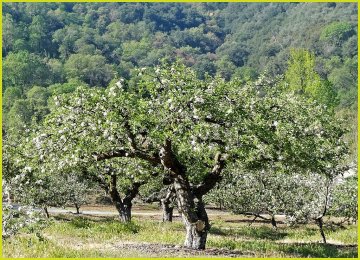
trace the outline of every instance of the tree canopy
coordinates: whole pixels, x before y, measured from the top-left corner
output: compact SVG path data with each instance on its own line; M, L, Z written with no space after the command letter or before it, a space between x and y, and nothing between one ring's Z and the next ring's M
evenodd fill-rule
M165 184L174 184L180 209L184 216L188 231L186 241L187 245L196 248L204 248L207 232L210 227L202 199L222 178L222 172L236 162L240 163L243 168L251 171L278 172L290 173L295 171L330 176L343 160L347 150L341 138L344 133L343 127L324 106L290 92L283 92L280 83L264 77L252 84L244 84L236 79L229 82L217 77L198 80L194 71L179 64L167 64L153 69L140 69L136 81L129 82L121 79L106 89L100 88L79 87L72 93L54 96L55 107L38 129L34 129L23 149L26 155L18 159L24 168L42 172L65 172L76 167L93 168L97 177L105 179L114 175L105 173L110 163L118 162L117 166L109 166L115 169L123 169L125 175L129 172L134 173L132 183L136 183L145 176L150 176L159 167L164 168L163 177ZM193 231L191 227L192 223L197 223L202 226ZM141 169L140 162L145 163L145 170ZM80 174L89 174L87 169Z

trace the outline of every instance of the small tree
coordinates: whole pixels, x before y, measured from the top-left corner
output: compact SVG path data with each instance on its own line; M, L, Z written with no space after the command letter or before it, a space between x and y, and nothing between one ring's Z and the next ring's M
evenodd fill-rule
M217 188L211 192L208 199L211 203L214 197L216 202L219 196L221 196L224 207L236 214L250 215L255 216L251 224L258 218L266 220L270 222L273 228L277 228L275 215L284 213L286 208L292 206L291 199L294 186L296 183L295 179L288 173L276 172L278 173L273 173L261 171L245 171L237 166L229 172ZM269 215L270 218L264 216L264 214Z
M357 176L353 175L346 178L342 177L338 179L336 184L333 190L331 198L331 205L329 211L329 215L343 218L342 222L346 221L351 222L356 222L358 218L358 206L357 202L358 194L358 180Z
M324 217L329 214L329 210L331 207L334 189L336 184L335 179L338 176L339 172L333 171L333 175L321 175L313 174L306 176L302 176L307 178L296 179L297 185L292 196L292 205L286 209L285 213L290 224L301 223L306 223L310 221L315 221L319 228L323 243L327 244L325 232L323 228L324 226Z
M66 190L64 191L66 198L66 202L71 204L75 206L77 215L78 214L80 214L80 207L86 203L88 199L86 195L88 194L93 185L93 183L89 182L89 180L79 178L79 175L75 173L71 173L69 174L63 175L64 180L64 184L61 186Z
M67 200L67 195L63 188L65 183L63 179L59 178L59 176L47 175L37 175L30 166L26 166L20 170L20 172L13 178L8 180L9 185L12 187L11 190L12 193L16 199L16 202L26 205L43 209L46 217L49 218L50 216L48 210L48 206L64 206Z
M327 80L321 78L319 74L315 70L315 55L309 51L302 49L292 49L290 52L290 57L288 63L288 67L285 73L285 88L287 89L303 95L311 100L316 100L316 101L325 105L329 108L333 108L337 105L338 101L336 92L333 85Z
M171 185L168 186L160 185L160 181L155 182L157 183L153 183L151 182L146 184L143 188L140 193L140 197L142 197L142 200L147 203L157 202L159 203L161 207L163 212L162 221L165 222L172 222L173 216L173 210L176 203L176 196L174 187Z

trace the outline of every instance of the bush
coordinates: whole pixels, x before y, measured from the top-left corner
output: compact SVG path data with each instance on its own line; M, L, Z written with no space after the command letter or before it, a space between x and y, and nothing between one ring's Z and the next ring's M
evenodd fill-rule
M49 222L42 217L40 212L31 207L25 206L27 207L20 207L16 208L15 206L9 205L3 205L3 226L2 235L3 239L9 238L9 237L14 235L21 231L29 233L35 233L40 238L40 231L46 227Z

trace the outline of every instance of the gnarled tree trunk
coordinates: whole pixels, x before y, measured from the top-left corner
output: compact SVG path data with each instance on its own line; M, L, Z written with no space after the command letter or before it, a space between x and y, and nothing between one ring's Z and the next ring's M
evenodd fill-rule
M323 219L324 218L320 217L316 219L316 221L318 225L321 236L324 244L326 244L327 243L325 235L323 228Z
M163 216L162 221L165 222L172 222L173 215L173 211L174 207L170 204L172 203L170 202L165 199L161 199L161 204L163 212Z
M116 175L111 175L111 182L109 186L109 193L112 200L119 214L120 220L123 222L129 222L131 221L131 217L132 201L136 196L139 192L139 187L143 184L145 183L141 182L134 182L130 188L126 191L124 199L122 201L120 194L117 189L116 186L116 179L117 181Z
M207 214L202 199L196 199L195 201L196 205L195 209L196 209L195 213L196 213L198 220L195 222L190 222L190 219L187 217L183 217L183 219L186 229L186 236L184 246L189 247L196 249L205 249L207 239L207 235L210 228L210 226Z
M163 212L163 222L172 222L173 217L173 213L175 196L175 191L173 185L171 185L167 190L165 197L160 200Z
M212 189L221 178L220 173L225 164L221 158L221 154L217 154L215 160L215 165L212 171L205 176L203 183L195 187L191 187L190 183L186 175L186 168L179 162L171 149L171 142L167 139L164 146L161 150L159 154L161 162L164 167L170 174L170 178L172 179L177 198L178 204L186 229L186 236L184 246L196 249L205 249L208 231L210 227L208 218L202 198L202 196Z
M80 214L80 209L79 211L80 207L77 203L74 203L74 205L76 209L76 214Z
M126 222L131 221L131 211L127 210L126 209L121 198L116 186L111 186L109 193L112 201L117 210L119 214L119 217L122 222Z
M210 227L206 212L201 197L211 190L222 178L221 173L225 165L225 161L226 155L222 155L219 151L215 157L215 164L212 170L206 174L201 184L195 186L191 186L186 174L187 172L186 167L179 162L172 150L171 140L167 139L157 155L149 154L137 149L135 139L129 128L125 126L128 130L128 134L132 149L130 152L123 149L118 149L99 154L92 154L97 161L118 157L139 158L147 161L155 166L161 164L167 173L170 181L167 185L173 183L180 211L187 229L188 230L185 245L197 249L204 249L206 243L207 233Z
M277 227L277 223L274 215L271 215L271 222L273 229L275 229L276 231Z
M122 222L130 222L131 220L132 215L131 214L132 204L131 202L128 204L124 204L124 206L120 214L120 215Z
M43 209L45 214L47 218L51 218L50 217L47 206L44 206Z

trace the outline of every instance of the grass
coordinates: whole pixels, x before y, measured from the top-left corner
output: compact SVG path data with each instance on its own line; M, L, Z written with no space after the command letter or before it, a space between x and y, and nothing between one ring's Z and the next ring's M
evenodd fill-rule
M119 251L118 247L125 242L137 245L146 243L159 244L182 245L185 233L183 225L180 221L165 224L155 220L136 218L133 223L123 224L112 218L68 216L63 215L57 217L43 232L43 238L39 238L32 234L21 234L4 241L3 246L3 256L12 258L19 257L128 257L163 256L162 252L151 253L136 246ZM231 250L238 250L246 256L261 257L357 257L357 227L353 225L333 230L329 229L325 230L329 244L325 245L320 242L320 236L316 225L305 225L290 227L281 224L276 231L266 224L259 224L251 226L243 222L233 223L222 220L215 220L209 233L207 245L208 248L219 248ZM181 256L181 253L175 255Z
M65 245L60 245L54 242L49 239L40 240L34 235L16 237L9 240L4 241L3 246L3 257L8 258L78 258L97 257L101 258L106 257L137 257L139 253L132 251L120 251L108 250L108 251L96 249L82 248L72 248Z

